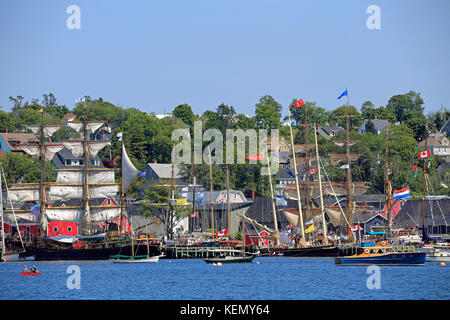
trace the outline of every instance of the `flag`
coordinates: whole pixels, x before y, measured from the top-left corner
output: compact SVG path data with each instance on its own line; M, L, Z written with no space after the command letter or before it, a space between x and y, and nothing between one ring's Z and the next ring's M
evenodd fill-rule
M341 166L340 169L349 169L350 165L349 167L349 164L344 164L346 165Z
M117 133L118 141L122 141L122 137L123 133L122 132L118 132L120 133Z
M354 232L359 230L360 229L360 225L359 224L350 228L348 228L349 233L350 232Z
M277 196L276 199L276 206L285 207L287 207L287 202L286 198L285 198L282 196Z
M312 232L314 229L314 224L313 224L305 230L305 234Z
M301 99L299 100L293 104L295 108L297 108L303 106L304 106L304 104L303 99Z
M343 97L344 96L348 96L348 92L347 89L336 99L339 99Z
M139 174L141 177L145 177L146 176L146 172L139 172Z
M182 198L184 199L176 199L176 204L185 204L187 202L187 198Z
M31 215L38 215L40 210L39 211L40 207L40 204L38 204L31 207Z
M244 160L262 160L264 156L264 150L262 150L262 151L255 155L252 155L245 158Z
M227 236L228 234L228 229L223 229L223 230L216 232L215 235L217 237L223 236Z
M416 165L411 166L411 169L415 169L418 168L418 164L414 164Z
M189 218L198 217L198 212L197 211L195 212L188 217L191 217Z
M292 224L290 224L285 228L289 229L292 228Z
M419 152L418 158L425 158L430 156L431 154L430 155L430 150L425 150L427 151L424 151L420 153Z
M410 197L410 191L409 187L406 187L406 188L399 190L394 190L393 193L393 198L396 199L400 199Z
M313 174L317 172L317 168L314 168L308 171L309 174Z

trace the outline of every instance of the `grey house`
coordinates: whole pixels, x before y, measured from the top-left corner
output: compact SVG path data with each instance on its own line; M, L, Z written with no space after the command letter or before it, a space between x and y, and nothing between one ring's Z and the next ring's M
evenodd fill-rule
M382 119L370 119L370 120L373 124L378 135L379 134L380 134L383 129L391 124L388 120ZM365 118L363 122L357 131L360 134L366 133L367 131L366 127L369 120Z

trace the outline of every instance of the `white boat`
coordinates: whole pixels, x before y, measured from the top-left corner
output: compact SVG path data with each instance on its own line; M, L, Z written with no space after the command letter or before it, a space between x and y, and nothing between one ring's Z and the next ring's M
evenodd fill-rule
M24 257L25 258L19 257L20 252L5 252L7 253L3 255L3 259L5 262L9 262L28 261L34 261L35 259L35 257L34 256Z
M164 256L165 255L160 255L151 257L147 256L141 257L143 256L134 256L136 257L130 256L118 256L120 255L111 257L110 261L114 263L156 263L158 262L160 257Z
M441 251L440 249L436 249L433 251L428 253L426 257L426 261L429 262L450 262L450 252L446 251Z

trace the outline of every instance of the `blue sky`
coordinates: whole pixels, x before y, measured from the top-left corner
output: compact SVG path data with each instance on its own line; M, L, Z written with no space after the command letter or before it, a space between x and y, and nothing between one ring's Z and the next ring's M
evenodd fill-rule
M359 108L364 101L370 100L377 106L385 105L391 96L414 90L421 93L427 112L450 106L450 0L421 1L409 0L384 1L374 0L313 1L273 0L169 0L165 1L61 0L1 0L0 5L0 105L6 111L10 110L9 96L23 95L28 102L50 92L54 93L58 102L72 108L77 98L84 95L103 99L124 107L135 107L146 112L162 113L171 111L177 104L188 103L196 113L214 109L221 103L234 106L237 112L253 115L256 103L265 94L271 95L286 108L293 98L302 98L330 110L339 106L341 101L336 99L348 86L351 103ZM371 5L378 5L381 11L381 30L368 30L366 22L370 15L365 10ZM65 10L71 5L78 5L81 11L81 30L70 30L65 25L70 15Z

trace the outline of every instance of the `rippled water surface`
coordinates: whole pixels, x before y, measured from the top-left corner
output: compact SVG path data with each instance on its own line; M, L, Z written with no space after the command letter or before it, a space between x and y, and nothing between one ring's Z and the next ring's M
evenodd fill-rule
M34 262L43 274L36 276L20 276L24 263L0 263L0 300L31 299L61 299L68 300L89 299L186 300L284 300L323 299L327 300L354 299L372 300L437 299L450 299L450 267L428 262L423 266L400 266L380 267L380 288L368 289L367 282L374 284L373 278L375 274L362 266L335 266L333 258L269 258L259 257L250 264L230 264L217 267L206 263L199 259L175 260L161 260L156 264L114 264L108 261L81 262L77 261L53 262ZM68 289L68 283L73 286L76 273L72 273L70 266L79 266L80 288Z

